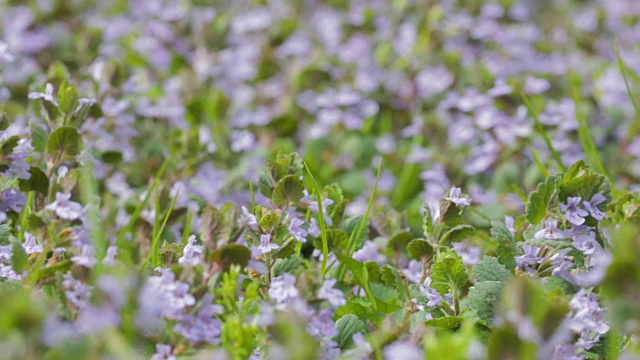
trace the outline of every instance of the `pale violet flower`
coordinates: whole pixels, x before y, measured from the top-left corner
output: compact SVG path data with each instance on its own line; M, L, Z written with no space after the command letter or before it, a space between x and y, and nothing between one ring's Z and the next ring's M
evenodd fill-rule
M273 279L272 279L268 293L269 297L273 300L279 305L275 306L280 310L284 309L284 305L288 300L293 299L298 297L299 292L295 285L296 277L290 274L284 274Z
M69 200L72 194L56 192L56 200L52 203L47 205L45 209L52 211L54 211L57 216L63 219L72 220L78 219L82 215L83 209L79 203Z
M452 187L452 188L449 193L449 196L444 199L450 201L460 207L462 207L469 206L471 203L471 199L465 196L462 196L461 189L457 187Z
M333 306L336 307L341 306L346 304L346 300L342 291L334 288L337 281L336 279L329 279L324 281L321 287L318 292L318 298L326 300Z
M565 239L569 237L569 236L565 231L558 229L557 224L557 219L548 219L544 221L544 228L536 233L534 236L535 239L548 239L552 240Z
M304 221L300 219L296 218L292 218L289 225L288 229L291 235L295 237L296 239L302 243L303 243L307 242L306 237L308 235L308 231L301 227L304 223Z
M54 89L52 84L48 83L47 83L45 87L45 92L33 92L29 93L28 98L33 100L34 99L43 99L55 105L55 106L59 106L59 105L56 98L54 97L53 93Z
M587 211L579 207L579 204L581 200L581 197L568 197L567 200L567 204L560 204L561 209L565 214L567 221L575 225L582 225L585 221L584 217L588 216L589 214Z
M199 265L202 261L203 249L203 245L195 245L196 239L196 235L192 235L188 238L188 242L183 251L183 256L178 259L179 264L185 264L193 266Z
M268 234L262 234L260 240L260 244L258 247L259 249L262 254L270 253L272 250L277 249L281 246L271 243L271 234L267 233Z
M353 259L362 262L373 261L379 264L383 264L387 258L378 252L379 248L374 242L367 240L362 248L357 251L353 253Z
M584 201L583 204L585 208L594 219L599 220L605 219L606 215L599 210L597 206L605 201L606 199L602 194L596 193L591 199L590 201Z

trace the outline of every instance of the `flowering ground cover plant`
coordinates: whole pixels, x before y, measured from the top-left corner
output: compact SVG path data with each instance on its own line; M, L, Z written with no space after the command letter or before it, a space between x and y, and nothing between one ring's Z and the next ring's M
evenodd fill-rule
M640 112L638 107L640 3L634 0L532 1L292 1L284 0L217 2L168 0L122 1L0 1L0 359L640 359Z

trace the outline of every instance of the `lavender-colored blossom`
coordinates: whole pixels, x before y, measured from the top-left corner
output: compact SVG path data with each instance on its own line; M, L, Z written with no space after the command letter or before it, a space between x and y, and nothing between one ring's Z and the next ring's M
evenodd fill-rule
M81 254L71 257L71 261L79 265L89 268L93 267L96 264L97 260L95 257L94 246L87 244L82 245Z
M602 335L609 331L609 326L607 325L604 311L600 306L597 298L595 294L591 292L587 292L584 288L577 292L569 303L572 317L570 327L575 333L593 332Z
M157 268L161 272L161 276L150 276L141 290L139 296L139 301L141 310L137 317L137 321L139 325L145 328L153 328L158 325L158 321L163 317L169 319L177 319L181 318L183 310L195 304L195 299L189 292L189 284L181 281L176 281L173 272L169 269Z
M121 317L118 311L108 306L100 307L88 305L81 309L74 323L74 326L79 334L86 335L98 333L106 329L118 327Z
M383 264L386 260L386 257L378 252L380 248L373 241L367 240L361 249L358 250L353 253L353 259L362 262L373 261L379 264Z
M62 285L65 291L65 295L68 300L75 306L80 309L84 308L87 304L93 288L94 287L86 285L79 281L73 278L70 273L64 274L64 279Z
M285 304L287 301L298 297L299 292L295 285L296 277L290 274L284 274L273 279L272 279L268 293L270 298L276 301L278 309L284 309Z
M459 207L465 207L470 205L471 203L471 199L465 196L462 196L461 189L457 187L452 187L449 193L449 196L448 196L443 199L450 201L455 204Z
M525 80L524 92L528 94L542 94L550 88L550 85L548 81L542 78L538 78L531 76L527 76Z
M573 246L582 252L586 255L592 255L596 249L601 248L596 239L595 233L591 231L588 232L576 235L573 238Z
M196 315L192 315L188 314L183 316L173 329L192 343L197 344L206 343L217 346L220 342L221 328L222 323L214 317L223 312L223 308L219 305L212 304L213 297L208 295L202 300L202 304Z
M544 228L536 233L534 236L535 239L546 239L555 240L568 238L569 236L565 231L558 229L557 224L558 223L557 219L548 219L544 221Z
M162 344L156 344L156 351L151 358L151 360L177 360L176 356L172 354L172 348L170 345Z
M0 208L0 223L6 221L7 217L7 212L12 210L18 213L22 212L22 210L26 202L26 196L19 191L18 189L14 188L10 188L3 191L1 195Z
M324 309L320 311L319 310L318 314L312 317L307 327L307 331L313 336L328 337L333 337L338 335L338 331L333 320L333 312L329 309Z
M45 209L52 211L54 211L57 216L63 219L72 220L78 219L82 215L83 209L79 203L69 200L72 194L56 192L56 200L52 203L47 205Z
M385 360L424 360L425 357L422 349L417 345L411 342L407 341L396 341L386 346L383 350L383 356Z
M199 265L202 261L203 251L203 245L195 245L196 239L196 235L192 235L188 238L188 242L185 246L183 250L183 256L178 259L178 263L185 265L195 266Z
M560 204L560 209L564 212L566 217L569 222L575 225L582 225L585 221L584 217L588 216L589 214L587 211L579 207L579 204L581 200L581 197L568 197L567 200L567 204Z
M247 227L248 226L255 231L260 231L260 227L258 222L256 216L250 213L249 212L246 207L243 206L241 209L242 213L240 218L246 219L247 223Z
M424 267L421 261L411 260L409 263L407 268L402 269L402 272L408 280L415 283L419 283L421 281L424 271Z
M304 221L300 219L296 218L291 218L290 223L288 229L291 235L295 237L299 242L303 243L307 242L306 237L308 235L308 231L301 227L304 223Z
M23 247L28 255L36 253L41 253L43 250L42 246L37 243L37 240L35 236L28 232L25 232L25 239L23 245Z
M49 102L56 106L60 106L59 105L56 98L53 94L54 89L52 84L48 83L47 83L45 87L45 92L33 92L29 93L28 98L33 100L34 99L44 99L44 100Z
M453 244L452 246L456 253L461 256L464 264L470 266L477 264L479 262L481 255L481 249L478 247L473 245L467 241L459 242Z
M599 220L603 219L607 216L599 210L597 206L605 201L607 199L602 195L598 193L594 194L590 201L584 201L583 204L585 208L594 219Z
M31 156L34 149L32 145L32 139L23 138L19 140L17 144L9 155L5 158L10 161L9 165L6 171L3 172L3 175L9 177L17 177L26 180L30 179L31 175L29 171L31 166L26 160Z
M270 253L273 250L280 248L279 244L275 244L271 243L271 234L269 233L265 233L267 234L262 234L260 238L260 245L257 247L259 248L261 253L264 254Z
M518 269L528 272L527 273L532 276L535 275L536 271L533 267L538 265L543 261L543 257L538 256L539 248L535 246L531 245L523 245L524 255L516 256L515 259Z
M323 282L321 287L318 291L318 298L326 300L333 306L336 307L341 306L346 304L346 300L342 291L334 288L335 284L337 283L337 279L328 279Z

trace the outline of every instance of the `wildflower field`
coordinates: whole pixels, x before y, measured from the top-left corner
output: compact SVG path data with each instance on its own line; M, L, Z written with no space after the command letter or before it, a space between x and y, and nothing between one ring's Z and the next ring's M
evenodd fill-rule
M0 0L0 359L300 359L510 359L640 359L640 0L213 0Z

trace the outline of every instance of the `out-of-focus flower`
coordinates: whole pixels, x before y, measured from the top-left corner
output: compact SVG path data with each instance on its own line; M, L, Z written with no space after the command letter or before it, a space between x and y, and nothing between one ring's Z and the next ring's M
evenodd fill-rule
M386 260L386 257L378 252L379 248L373 241L367 240L361 249L358 250L353 253L353 259L362 262L370 261L374 261L379 264L383 264Z
M47 83L45 87L45 92L33 92L29 93L28 98L33 100L34 99L44 99L44 100L49 102L56 106L60 106L59 105L56 98L53 94L54 89L52 84L48 83Z
M151 358L151 360L177 360L176 356L172 354L172 348L170 345L162 344L156 344L156 352Z
M407 341L396 341L386 346L383 350L383 356L385 360L424 360L425 356L421 348L417 345L411 342Z
M277 302L277 309L284 309L285 304L288 300L293 299L298 297L299 292L295 285L296 277L290 274L284 274L280 276L272 279L268 293L269 297Z
M188 242L185 246L183 252L183 256L178 259L179 264L185 264L193 266L197 266L202 262L203 250L203 245L195 245L196 239L196 235L192 235L188 238Z
M52 203L47 205L45 209L52 211L54 211L57 216L63 219L72 220L78 219L82 215L83 209L79 203L68 200L71 198L71 194L67 194L58 192L56 194L56 200Z
M334 288L337 281L336 279L328 279L323 282L321 287L318 291L318 298L326 300L333 306L336 307L341 306L346 304L346 300L343 293L339 290Z

